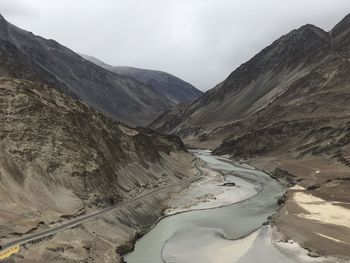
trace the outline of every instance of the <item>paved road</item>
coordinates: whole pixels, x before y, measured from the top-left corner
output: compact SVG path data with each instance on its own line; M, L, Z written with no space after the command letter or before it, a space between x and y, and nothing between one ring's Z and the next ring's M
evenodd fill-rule
M197 175L193 178L174 184L166 186L161 187L150 191L139 196L133 199L122 202L108 208L96 212L81 216L70 221L62 224L56 227L37 233L20 238L4 244L2 244L0 251L3 251L17 245L22 245L26 243L47 237L64 230L81 224L82 223L92 219L101 215L115 209L127 206L143 199L144 198L169 188L172 188L177 186L181 186L185 184L191 183L201 178L203 174L202 170L198 167L196 159L194 162L194 166L197 170Z

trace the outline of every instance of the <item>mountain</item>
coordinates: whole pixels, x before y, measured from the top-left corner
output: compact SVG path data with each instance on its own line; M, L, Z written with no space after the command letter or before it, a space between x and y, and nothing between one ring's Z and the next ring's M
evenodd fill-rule
M226 80L207 92L199 99L184 109L165 113L149 126L159 131L180 135L188 146L213 149L216 154L227 155L234 159L243 159L259 169L269 172L271 176L288 186L293 186L279 202L283 206L277 214L272 217L271 221L284 236L285 240L293 240L317 255L348 257L349 245L347 238L349 234L348 217L342 214L332 212L334 207L348 213L350 198L349 192L350 184L350 14L328 32L312 25L306 25L283 36L231 73ZM344 262L339 259L333 262Z
M117 109L124 112L115 112L114 119L137 118L134 124L147 123L140 119L157 115L150 105L167 101L146 86L132 79L107 71L85 60L75 53L53 41L37 37L10 24L1 17L0 26L0 202L1 209L0 226L1 246L16 239L56 227L72 219L76 219L126 201L139 198L139 201L96 217L93 221L78 225L49 237L50 242L29 242L5 262L121 262L119 254L132 248L136 236L145 231L159 219L171 194L183 189L197 172L193 166L194 156L186 151L184 145L178 137L171 135L163 135L146 128L134 128L107 117ZM103 108L111 111L107 114L101 114ZM131 104L122 108L121 103ZM110 105L101 102L114 102Z
M161 95L165 97L175 104L192 102L200 98L203 93L190 84L168 73L160 71L130 67L114 66L109 65L94 57L83 55L82 56L86 59L108 70L116 73L120 75L129 77L133 78L150 87L156 92Z
M134 79L116 74L102 68L84 59L76 53L53 40L48 40L21 29L9 23L0 15L0 51L3 56L2 63L6 63L10 60L13 60L30 70L23 72L16 71L16 65L12 68L10 72L5 72L6 68L1 70L3 74L7 73L8 77L25 78L29 80L33 80L34 74L35 78L48 84L74 98L79 99L115 120L124 122L133 126L144 126L148 124L165 111L174 106L174 104L163 96L161 96L151 88Z
M123 208L121 214L109 213L110 219L100 216L88 227L76 227L65 232L62 236L58 235L50 244L36 245L35 249L24 249L12 262L72 262L63 251L69 242L68 256L72 257L70 253L78 253L78 259L87 258L95 262L106 262L98 259L107 255L116 263L116 249L131 244L137 234L154 223L160 216L170 192L177 191L180 183L194 175L192 164L194 156L186 151L182 142L176 136L162 135L147 129L134 129L112 120L85 104L72 98L44 83L0 76L0 145L0 165L1 245L11 240L44 230L73 218L128 200L155 189L176 184L178 188L172 187L162 193L142 199L140 204ZM111 240L111 244L101 243L104 238ZM64 240L66 236L70 236L68 243Z
M312 25L306 25L283 36L230 74L228 78L217 86L204 94L201 98L173 117L163 119L168 113L158 118L151 126L163 132L178 134L189 144L214 148L221 146L221 150L233 151L240 155L252 155L256 153L267 152L284 145L291 135L297 135L328 124L332 123L345 124L348 118L349 106L346 102L349 97L348 69L350 47L348 39L349 35L348 18L346 18L331 31L327 32ZM262 141L258 143L257 133L268 133L268 129L279 135L278 140L265 145ZM256 149L246 147L242 149L228 146L234 142L241 140L249 135L255 137L247 139Z

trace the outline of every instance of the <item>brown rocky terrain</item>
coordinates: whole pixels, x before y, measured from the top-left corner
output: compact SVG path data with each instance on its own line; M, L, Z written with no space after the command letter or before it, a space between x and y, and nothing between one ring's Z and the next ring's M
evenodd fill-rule
M192 164L194 157L186 151L181 141L175 136L162 135L147 129L134 129L109 119L83 103L70 98L59 91L41 83L11 78L0 78L0 116L1 120L0 133L1 142L0 163L0 205L1 209L0 228L1 243L44 229L70 218L116 204L124 200L128 200L157 187L179 183L195 174ZM92 223L67 231L73 235L60 235L38 249L22 250L20 255L15 258L15 262L21 262L21 256L25 255L23 262L75 262L111 262L105 256L117 261L117 248L121 247L134 239L136 234L155 222L164 208L162 204L168 195L164 192L147 198L138 204L120 211L111 213ZM67 250L68 255L63 252Z
M145 125L174 104L138 81L102 69L52 40L45 40L13 26L0 17L0 144L0 244L55 226L70 219L105 208L164 186L175 186L148 196L126 207L111 211L81 225L53 235L49 241L26 245L8 262L121 262L120 254L131 249L133 240L156 222L167 207L169 192L178 192L196 172L193 166L194 157L186 151L184 144L175 135L163 135L148 129L135 129L116 121L121 120L133 125ZM349 133L350 129L350 61L350 14L329 32L311 25L306 25L283 36L236 70L224 81L208 92L200 100L167 112L150 125L158 131L180 135L188 146L214 149L216 154L226 154L235 159L243 159L268 172L275 178L291 188L279 202L285 206L271 220L287 239L292 239L310 250L312 255L328 255L350 258L350 197L349 193L350 161ZM103 112L115 120L110 119L97 111Z
M288 200L279 214L274 219L277 226L289 238L295 239L302 245L322 254L349 256L349 244L350 225L345 222L350 221L349 212L350 140L350 14L328 32L312 25L306 25L283 36L230 74L227 79L184 110L163 115L150 126L160 131L180 135L189 146L214 149L216 154L227 154L234 158L249 160L253 164L274 174L276 178L284 182L294 182L298 185L287 193Z
M187 152L179 137L171 135L163 135L146 128L133 128L115 120L123 120L133 125L143 125L174 104L136 80L113 73L85 60L75 53L52 40L47 40L15 27L0 16L0 211L0 245L58 226L84 215L88 215L141 196L146 196L140 200L122 208L109 211L89 221L49 237L50 241L21 246L20 253L11 257L7 262L121 262L120 254L132 248L135 239L158 220L163 210L168 207L166 203L171 193L179 191L188 185L190 179L199 172L193 166L194 156ZM155 189L161 189L151 195Z

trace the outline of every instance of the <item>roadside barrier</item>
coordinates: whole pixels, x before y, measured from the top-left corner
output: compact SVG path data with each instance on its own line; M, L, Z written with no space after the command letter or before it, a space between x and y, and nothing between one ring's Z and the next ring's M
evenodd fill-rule
M14 246L4 250L5 251L0 251L0 260L6 259L7 258L14 254L19 252L19 245L15 245L17 246Z

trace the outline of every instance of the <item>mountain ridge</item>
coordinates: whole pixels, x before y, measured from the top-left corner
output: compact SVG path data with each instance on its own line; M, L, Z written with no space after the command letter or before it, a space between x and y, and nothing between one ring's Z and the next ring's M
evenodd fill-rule
M21 29L9 23L3 18L0 23L0 38L4 41L11 43L17 50L17 55L27 57L22 61L26 61L32 65L36 64L36 68L40 67L40 75L43 81L50 79L56 78L55 83L48 82L72 97L80 99L112 118L116 120L125 122L133 126L145 126L163 112L173 106L173 103L156 93L152 89L133 79L110 72L84 59L73 51L53 40L48 40Z
M350 14L328 32L311 25L305 25L281 37L231 73L227 79L186 108L179 111L166 112L150 125L159 131L179 135L189 147L213 150L215 154L224 155L232 159L246 162L260 170L267 171L273 178L290 187L279 203L283 205L278 213L273 216L270 221L283 235L285 240L293 240L317 255L334 256L348 262L350 248L348 240L349 230L347 223L334 220L324 220L332 213L331 217L343 220L343 215L334 215L324 204L336 204L343 209L349 209L350 140ZM311 209L303 210L305 204L310 204ZM308 200L318 200L311 204Z
M239 120L255 112L277 96L281 95L284 89L288 88L289 82L294 82L296 79L308 74L314 69L322 64L335 58L330 33L311 25L304 25L298 29L294 30L275 41L269 46L264 49L247 62L241 65L226 78L219 87L209 91L204 94L201 99L191 105L179 116L177 116L171 120L171 125L164 123L162 128L161 117L159 123L153 123L150 127L157 127L160 131L180 134L186 136L186 128L182 128L189 119L192 125L188 130L199 129L195 127L212 122L215 127L218 127L228 121ZM234 97L234 100L227 100ZM214 120L218 124L214 125ZM246 109L251 108L250 112Z
M136 129L112 120L81 101L73 99L62 92L44 83L20 79L4 77L0 75L0 146L0 202L2 211L0 231L2 244L29 233L43 230L75 217L129 200L158 187L179 184L194 175L192 164L194 156L187 152L181 140L175 136L163 135L149 129L141 128ZM64 232L63 239L58 234L51 243L36 244L35 249L25 249L11 259L17 262L63 262L74 253L80 261L83 257L100 263L99 258L110 257L115 262L121 262L119 255L127 246L131 246L136 235L156 222L165 207L164 203L169 197L170 192L175 192L182 187L169 187L167 191L142 200L139 204L114 211L95 219L90 227L77 226ZM64 251L48 250L48 246L64 247L70 243L68 254ZM111 245L99 241L101 237L113 240ZM85 249L85 244L90 245L89 250Z
M80 54L81 56L90 61L101 67L106 69L119 75L124 76L130 77L152 88L156 92L161 95L165 97L175 104L188 103L198 99L203 93L187 82L169 73L163 71L147 69L125 66L112 66L94 57L88 55Z

